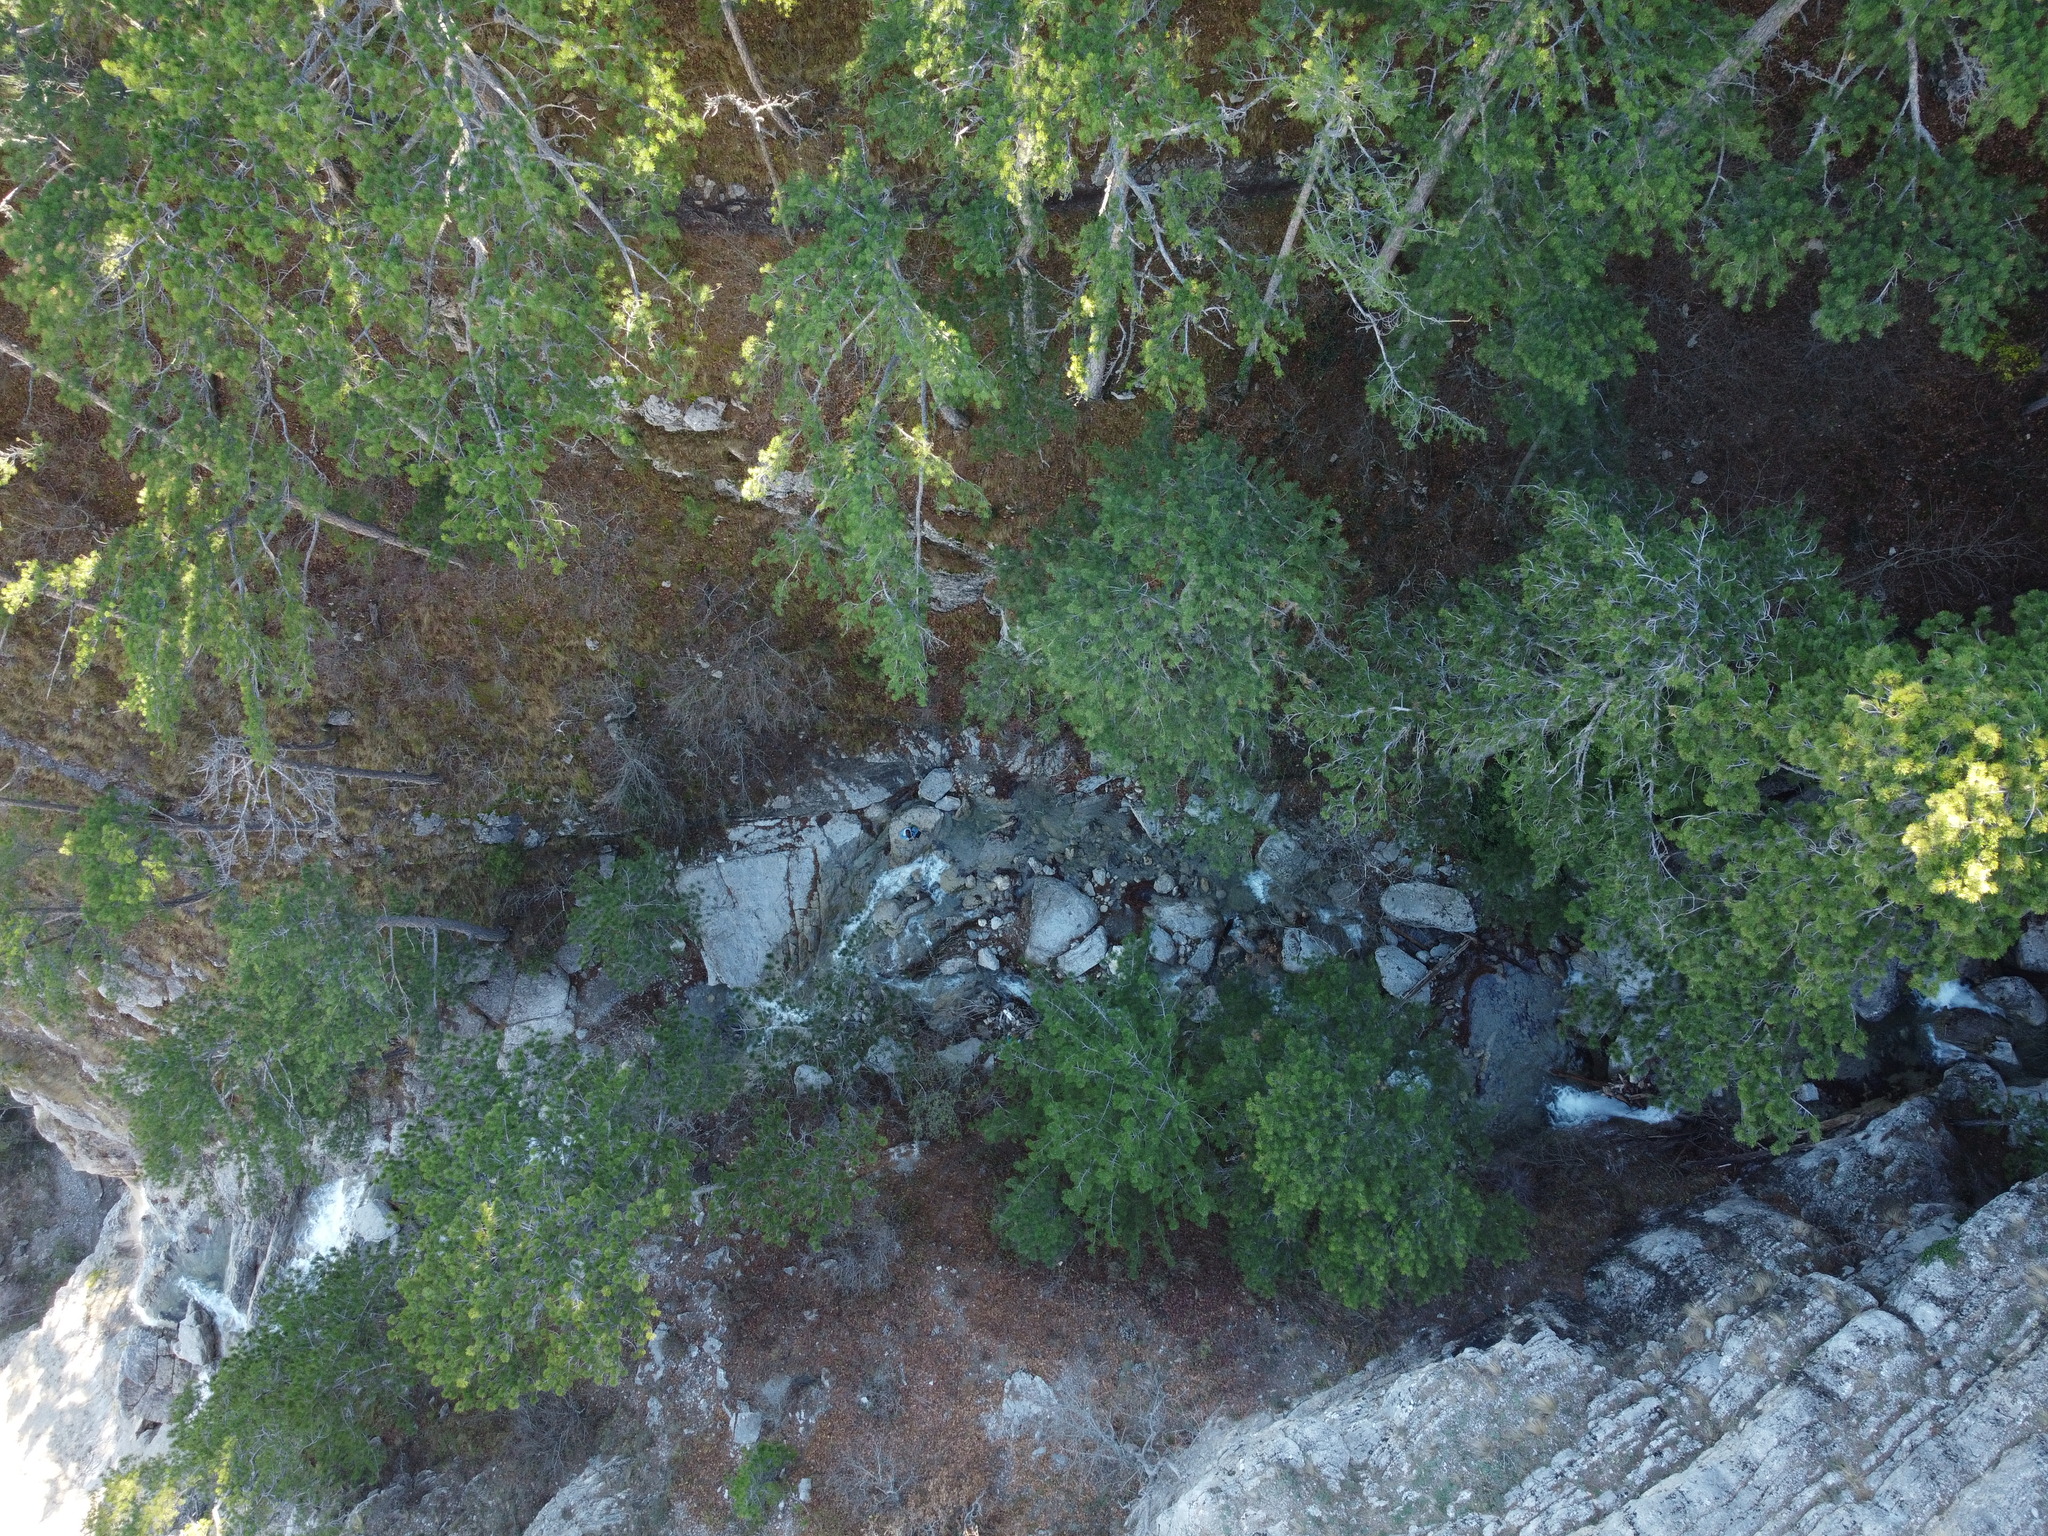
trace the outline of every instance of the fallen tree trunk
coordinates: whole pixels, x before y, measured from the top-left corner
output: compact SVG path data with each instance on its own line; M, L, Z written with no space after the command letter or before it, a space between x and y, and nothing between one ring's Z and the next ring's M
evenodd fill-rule
M384 915L373 919L374 926L383 930L400 929L438 933L451 933L485 943L497 944L506 942L510 936L509 930L470 923L459 920L434 916Z

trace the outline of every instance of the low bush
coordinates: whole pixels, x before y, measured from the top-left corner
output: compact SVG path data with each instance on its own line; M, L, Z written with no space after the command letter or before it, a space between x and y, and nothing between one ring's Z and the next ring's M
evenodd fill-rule
M258 900L230 907L220 924L229 955L221 981L176 1002L162 1014L163 1032L131 1044L124 1057L124 1083L134 1135L152 1174L166 1178L217 1142L247 1166L274 1168L295 1182L310 1178L309 1156L316 1140L333 1146L352 1124L359 1126L366 1099L364 1075L395 1039L431 1024L432 983L426 958L416 942L382 936L333 870L317 865Z
M753 1526L762 1523L786 1497L786 1477L798 1462L798 1454L792 1446L776 1441L761 1441L748 1450L726 1483L734 1515L746 1525Z
M849 1225L859 1202L873 1190L870 1176L885 1140L879 1130L880 1110L843 1106L813 1129L800 1130L791 1124L787 1109L779 1100L767 1099L755 1111L751 1140L734 1158L709 1199L714 1220L721 1226L756 1232L775 1247L785 1247L800 1234L815 1252L827 1237Z
M650 849L635 857L618 859L607 875L595 864L577 872L572 881L575 903L568 925L568 941L582 949L587 964L601 967L608 977L628 993L641 991L666 975L674 963L675 952L693 925L692 903L675 888L677 868L674 858Z
M986 1135L1022 1140L1024 1152L994 1223L1001 1238L1024 1258L1056 1263L1079 1239L1092 1252L1120 1255L1134 1274L1150 1254L1171 1262L1173 1233L1221 1214L1247 1282L1264 1294L1295 1277L1312 1276L1345 1306L1377 1306L1396 1296L1425 1296L1452 1285L1472 1259L1514 1253L1518 1221L1513 1205L1479 1190L1473 1173L1487 1152L1457 1051L1418 1010L1394 1007L1362 968L1335 961L1270 988L1246 981L1229 988L1204 1021L1194 1022L1148 966L1128 958L1104 984L1042 987L1033 996L1041 1021L1030 1040L1005 1047L1003 1059L1012 1103L982 1123Z
M1062 1259L1078 1239L1093 1253L1118 1253L1135 1274L1149 1252L1170 1259L1172 1233L1184 1225L1204 1225L1215 1208L1211 1127L1197 1086L1189 1075L1184 1045L1185 1019L1150 967L1126 957L1106 985L1042 985L1032 996L1041 1021L1031 1038L1002 1046L1000 1062L1013 1087L1013 1102L982 1122L990 1139L1020 1139L1025 1149L994 1222L999 1236L1023 1257L1048 1264Z
M1253 1178L1240 1180L1233 1245L1255 1289L1269 1290L1293 1266L1305 1267L1342 1305L1375 1308L1393 1296L1424 1297L1452 1287L1473 1257L1502 1258L1518 1253L1519 1214L1511 1202L1478 1190L1470 1175L1487 1153L1465 1071L1453 1044L1420 1010L1396 1005L1361 967L1328 963L1273 991L1233 989L1207 1027L1223 1054L1206 1087L1226 1154L1241 1154Z
M509 1408L536 1394L564 1391L582 1381L620 1381L628 1353L644 1345L656 1315L635 1250L677 1212L677 1146L634 1111L646 1101L642 1069L567 1046L523 1050L501 1072L488 1050L452 1053L436 1068L432 1109L408 1134L391 1168L391 1196L407 1230L406 1261L396 1283L402 1303L390 1331L407 1358L460 1410Z

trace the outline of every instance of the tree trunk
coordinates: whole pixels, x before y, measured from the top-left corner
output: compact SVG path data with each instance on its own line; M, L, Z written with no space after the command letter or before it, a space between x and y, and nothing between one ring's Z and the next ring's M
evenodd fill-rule
M1653 126L1652 136L1660 140L1670 137L1702 102L1710 98L1727 84L1761 52L1806 5L1807 0L1778 0L1743 34L1734 48L1688 95L1685 101L1667 110Z
M1299 236L1313 188L1332 139L1330 131L1326 129L1318 135L1303 169L1301 185L1262 299L1260 313L1255 319L1253 336L1245 349L1239 372L1240 379L1247 378L1256 361L1258 350L1265 333L1267 317L1271 312L1281 286L1286 263Z
M1109 155L1110 162L1099 217L1110 218L1110 248L1113 255L1121 253L1128 240L1127 152L1119 136L1112 136ZM1083 400L1099 401L1106 383L1107 351L1113 326L1099 315L1091 329L1088 355L1084 369Z
M1467 100L1439 136L1436 152L1417 180L1401 212L1400 220L1383 243L1374 265L1376 279L1382 283L1390 274L1406 243L1418 225L1459 144L1471 128L1489 96L1494 78L1518 39L1528 4L1525 0L1473 75L1473 84Z
M400 929L440 933L452 933L486 943L497 944L506 942L511 937L508 930L434 916L384 915L373 919L374 926L383 930Z

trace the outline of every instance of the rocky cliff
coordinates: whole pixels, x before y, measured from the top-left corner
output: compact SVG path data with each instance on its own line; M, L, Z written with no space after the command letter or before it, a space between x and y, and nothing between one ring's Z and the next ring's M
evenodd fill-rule
M1913 1100L1856 1133L1771 1165L1744 1188L1687 1208L1639 1235L1590 1275L1583 1304L1538 1306L1510 1320L1500 1338L1426 1361L1391 1359L1280 1414L1211 1428L1146 1495L1131 1519L1135 1536L1295 1536L1318 1531L1360 1536L1760 1536L1767 1533L2031 1536L2048 1529L2048 1178L2022 1184L1962 1220L1949 1172L1956 1151L1936 1097ZM1967 1066L1944 1087L1952 1103L1988 1089Z
M1966 1062L1943 1089L1648 1227L1589 1276L1583 1299L1538 1305L1442 1359L1399 1354L1282 1414L1217 1426L1167 1461L1132 1515L1139 1536L1340 1531L1512 1536L1537 1533L2046 1530L2048 1371L2037 1345L2048 1260L2048 1182L2023 1186L1969 1216L1944 1115L1981 1119L2008 1090L1990 1067ZM1429 997L1461 1034L1482 1100L1505 1129L1539 1120L1561 1058L1558 957L1495 947L1436 869L1378 845L1364 858L1315 845L1313 831L1268 836L1248 874L1225 880L1155 839L1143 801L1051 750L987 755L974 740L845 765L734 828L681 881L699 899L698 1000L768 983L829 952L905 997L921 1021L916 1040L879 1039L856 1068L895 1077L921 1049L961 1074L985 1062L990 1040L1016 1028L1031 966L1084 975L1142 927L1152 959L1193 994L1232 969L1295 970L1335 952L1375 965L1389 992ZM257 1313L265 1280L307 1252L390 1232L366 1166L345 1167L295 1201L254 1200L223 1171L194 1189L160 1190L142 1179L105 1079L122 1035L145 1028L190 975L140 959L63 1028L0 1017L10 1090L86 1183L50 1183L77 1247L98 1241L37 1326L0 1348L0 1483L18 1503L8 1530L74 1536L95 1485L120 1457L151 1449L176 1391L209 1370ZM657 1263L666 1329L604 1425L537 1418L481 1462L403 1470L354 1512L366 1536L548 1536L690 1528L670 1482L702 1444L744 1446L805 1374L781 1364L751 1385L727 1380L734 1258L718 1235L695 1232ZM537 970L483 962L445 1009L455 1034L580 1040L599 1050L622 1014L620 991L567 947ZM831 1078L795 1032L763 1061L807 1088ZM800 1442L833 1403L823 1365L781 1432ZM799 1289L839 1259L779 1269ZM987 1365L995 1386L1035 1376ZM965 1400L984 1390L977 1376L950 1386Z

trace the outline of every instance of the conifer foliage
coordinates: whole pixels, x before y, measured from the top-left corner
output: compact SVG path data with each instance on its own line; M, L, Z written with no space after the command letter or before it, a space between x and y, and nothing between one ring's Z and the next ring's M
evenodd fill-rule
M562 443L580 433L613 433L632 376L664 377L652 343L679 295L658 257L660 199L674 186L696 117L676 87L675 56L638 6L612 2L233 4L204 0L28 0L7 16L7 168L17 190L1 246L14 267L5 292L28 313L36 368L57 378L65 400L105 412L109 446L140 479L137 519L105 545L70 561L26 564L3 598L12 611L42 597L82 604L80 664L106 652L131 678L130 704L154 730L174 727L201 657L241 696L251 738L262 750L265 699L306 686L316 622L303 597L316 525L351 530L349 478L397 473L446 497L435 546L492 545L520 558L557 556L572 532L541 491L540 474Z

